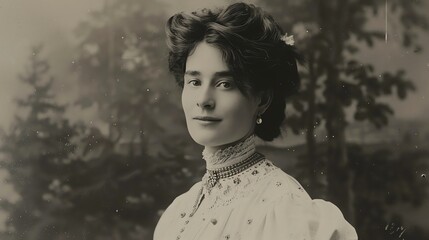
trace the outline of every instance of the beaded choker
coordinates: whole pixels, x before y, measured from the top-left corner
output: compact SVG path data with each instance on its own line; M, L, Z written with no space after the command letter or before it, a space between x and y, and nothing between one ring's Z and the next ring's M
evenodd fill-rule
M218 182L220 179L227 178L242 172L265 158L266 157L262 154L257 152L254 152L254 153L244 160L232 165L231 165L225 167L214 170L207 170L208 176L208 178L205 184L208 189L209 190L215 186Z

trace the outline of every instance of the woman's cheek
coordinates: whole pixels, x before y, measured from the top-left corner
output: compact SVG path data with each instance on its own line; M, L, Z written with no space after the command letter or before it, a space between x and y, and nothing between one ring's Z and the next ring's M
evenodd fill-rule
M191 106L190 107L191 102L190 102L192 98L188 92L188 91L184 89L182 93L182 97L181 99L182 103L182 107L184 111L186 117L188 117Z

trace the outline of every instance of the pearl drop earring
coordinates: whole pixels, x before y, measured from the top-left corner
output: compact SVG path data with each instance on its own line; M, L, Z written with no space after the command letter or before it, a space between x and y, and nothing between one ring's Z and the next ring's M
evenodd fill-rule
M259 114L256 120L256 122L258 125L262 123L262 118L260 114Z

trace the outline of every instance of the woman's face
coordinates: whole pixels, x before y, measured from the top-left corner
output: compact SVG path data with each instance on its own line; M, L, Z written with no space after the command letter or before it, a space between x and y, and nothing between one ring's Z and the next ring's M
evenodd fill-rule
M256 117L258 109L259 99L253 96L246 98L241 92L235 84L232 74L222 57L221 51L215 47L205 42L200 42L187 58L184 80L184 87L182 93L182 104L184 111L188 130L192 138L199 144L216 150L224 147L239 141L253 133ZM211 121L201 120L200 117L208 117L215 118Z

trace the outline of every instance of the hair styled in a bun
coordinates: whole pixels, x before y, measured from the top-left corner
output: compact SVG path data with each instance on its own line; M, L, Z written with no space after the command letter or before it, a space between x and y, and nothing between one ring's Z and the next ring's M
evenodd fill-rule
M285 116L286 99L299 90L300 80L296 63L302 59L293 46L285 44L281 39L284 33L280 26L276 23L270 15L252 4L240 3L235 3L223 9L214 11L205 9L190 14L180 13L174 15L168 20L166 28L167 44L170 50L169 55L169 70L174 75L179 86L183 88L186 59L199 42L204 41L215 46L222 52L225 62L233 73L235 82L242 93L247 96L265 91L272 91L272 102L262 116L263 124L256 125L255 134L265 141L271 141L280 135L280 128Z

